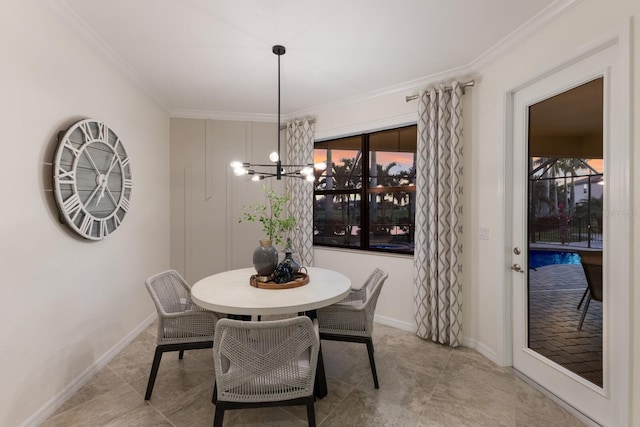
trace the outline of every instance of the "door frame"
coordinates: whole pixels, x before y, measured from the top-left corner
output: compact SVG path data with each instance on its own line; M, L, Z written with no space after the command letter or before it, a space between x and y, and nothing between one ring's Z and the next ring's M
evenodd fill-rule
M614 248L616 257L615 262L616 268L609 268L606 274L610 283L615 283L610 292L611 305L615 304L616 310L610 310L610 345L617 350L611 353L609 363L609 382L605 386L615 411L615 425L628 425L630 420L631 354L631 255L632 245L630 232L631 228L631 134L630 129L632 108L630 91L631 87L631 20L617 29L598 38L568 55L561 61L541 69L520 81L509 85L500 91L502 98L502 110L500 127L502 134L499 141L502 155L501 164L503 172L498 183L501 207L498 211L499 220L504 226L498 230L499 245L497 258L501 264L498 268L499 274L499 296L498 331L496 355L497 362L504 366L513 366L512 289L512 273L510 268L512 257L512 242L513 234L510 229L513 186L511 178L514 119L513 114L515 93L578 62L610 47L616 47L615 57L609 65L612 69L610 115L605 117L605 125L609 127L609 140L617 143L605 146L605 170L611 171L611 163L616 165L618 180L609 189L607 206L615 206L617 210L609 212L609 225L605 231L613 243L607 250L610 254Z

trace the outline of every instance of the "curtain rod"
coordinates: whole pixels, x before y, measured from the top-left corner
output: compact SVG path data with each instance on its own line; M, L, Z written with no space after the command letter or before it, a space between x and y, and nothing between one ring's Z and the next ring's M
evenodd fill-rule
M463 94L465 93L464 88L468 87L472 87L476 84L474 80L471 80L460 84L463 90ZM406 102L408 102L416 99L420 96L416 94L417 95L412 95L406 96ZM445 87L444 89L449 92L452 88L452 87Z

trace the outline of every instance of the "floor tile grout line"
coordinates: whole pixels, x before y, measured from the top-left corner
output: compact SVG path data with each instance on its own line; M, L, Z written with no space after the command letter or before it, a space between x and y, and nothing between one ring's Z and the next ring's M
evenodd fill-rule
M130 383L125 380L112 368L107 363L106 367L107 367L132 390L141 398L144 399L144 396L137 391ZM143 400L143 402L147 404L151 407L153 408L153 410L160 414L162 418L164 418L171 426L175 427L175 424L170 421L164 414L164 413L151 402L149 401Z
M112 368L109 362L105 367L109 368L109 370L128 386L132 390L141 398L144 399L144 396L135 389L132 384L127 381ZM167 418L163 412L150 401L143 400L143 402L147 404L163 418L172 426L175 427L175 425L172 421ZM146 333L151 336L155 340L157 338L145 330L141 333Z
M432 403L433 395L448 365L450 360L453 353L453 347L449 352L447 359L439 373L439 374L431 391L429 394L427 402L427 406L431 404ZM420 417L424 416L424 411L426 411L427 407L425 406L420 413Z
M66 410L48 418L47 420L57 418L62 415L67 413L72 410L85 406L106 394L103 392L86 401L74 406L69 408ZM130 384L123 379L107 364L102 368L108 368L119 380L123 382L124 385L131 387ZM84 386L77 391L79 391L92 381L95 377L101 370L94 374L91 378Z
M335 405L323 419L322 421L318 422L319 426L327 420L331 415L346 399L356 388L356 386L351 385L351 388L347 394L346 392L345 397L344 397ZM341 380L336 380L339 381ZM348 383L343 383L346 384Z

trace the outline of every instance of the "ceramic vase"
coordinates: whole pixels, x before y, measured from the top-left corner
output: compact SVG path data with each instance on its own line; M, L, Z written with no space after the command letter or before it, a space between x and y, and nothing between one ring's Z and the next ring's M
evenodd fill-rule
M301 267L299 263L293 255L292 252L285 252L285 257L283 261L284 262L288 263L290 265L293 272L297 272L300 270L300 266Z
M272 245L272 241L268 239L260 239L260 246L255 249L253 253L253 264L260 279L269 278L277 266L278 264L278 250Z

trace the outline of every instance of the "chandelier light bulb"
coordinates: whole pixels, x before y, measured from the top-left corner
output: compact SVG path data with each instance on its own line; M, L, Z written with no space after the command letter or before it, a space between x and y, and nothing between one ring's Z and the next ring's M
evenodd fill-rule
M242 167L239 167L234 169L234 173L236 176L240 176L245 175L248 173L247 169L246 169Z
M325 170L327 168L327 164L324 162L319 162L321 163L317 163L314 165L315 169L320 170Z
M259 175L255 175L252 177L252 181L257 182L261 180L263 178Z
M308 166L306 167L305 167L300 171L301 175L308 176L312 175L313 173L313 168L309 166Z
M277 152L273 152L269 155L269 159L273 162L277 162L279 160L279 156Z
M305 179L310 182L314 182L315 180L315 176L313 175L307 175Z
M243 167L243 163L238 161L233 161L230 163L230 167L235 170L236 169L241 168Z

